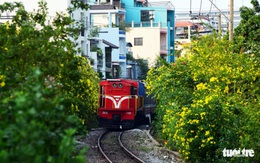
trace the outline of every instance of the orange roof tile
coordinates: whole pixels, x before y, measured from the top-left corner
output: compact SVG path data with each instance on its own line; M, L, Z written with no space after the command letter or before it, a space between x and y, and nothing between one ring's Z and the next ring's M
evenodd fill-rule
M194 26L195 24L189 21L176 21L175 23L175 27L181 27Z

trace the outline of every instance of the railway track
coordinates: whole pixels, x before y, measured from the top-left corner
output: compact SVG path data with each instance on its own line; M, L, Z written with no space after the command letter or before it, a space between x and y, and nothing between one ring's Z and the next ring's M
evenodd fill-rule
M123 145L122 140L122 136L124 132L125 131L120 132L114 131L105 131L98 139L98 147L100 152L108 162L113 163L119 162L122 163L145 163L141 159L136 156L128 149Z

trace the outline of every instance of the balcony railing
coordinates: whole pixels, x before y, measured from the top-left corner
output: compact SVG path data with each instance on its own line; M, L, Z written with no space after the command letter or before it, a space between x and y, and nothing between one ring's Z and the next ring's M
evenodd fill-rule
M145 27L143 28L148 27L154 27L163 28L167 27L167 23L156 22L150 21L151 22L147 21L149 22L145 21L147 22L142 22L134 23L136 22L128 23L127 22L126 27L134 28L141 27Z
M116 9L125 9L125 3L120 3L120 1L113 1L113 4L112 4ZM98 4L98 2L93 3L96 5L110 5L111 5L110 2L101 2ZM90 1L88 0L84 0L88 2Z

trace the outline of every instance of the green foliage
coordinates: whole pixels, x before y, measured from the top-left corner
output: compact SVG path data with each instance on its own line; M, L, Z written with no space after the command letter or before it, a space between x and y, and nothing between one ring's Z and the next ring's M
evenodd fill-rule
M71 13L77 9L88 10L89 6L88 4L83 1L79 0L71 0L70 2L72 5L68 8L68 12Z
M141 80L145 80L148 72L149 70L148 64L147 60L140 58L137 59L133 57L134 56L130 54L126 54L126 57L127 61L131 61L134 62L139 66L140 70L140 74L138 74L138 79Z
M121 66L115 66L114 69L114 71L116 71L114 78L120 78L120 77L122 73L122 71Z
M259 46L260 48L260 27L259 29L260 23L260 13L259 2L256 0L251 0L251 4L253 5L253 9L244 6L240 8L240 12L241 20L240 24L235 28L234 37L234 41L237 47L236 49L242 51L244 51L256 56L256 57L260 57Z
M59 79L62 83L63 87L62 92L64 99L65 97L64 105L68 108L67 113L70 114L75 114L82 120L82 124L86 125L87 128L90 128L93 123L95 122L96 118L96 113L98 102L97 103L98 97L98 92L99 88L98 87L99 79L97 73L96 74L90 65L89 66L89 62L86 58L75 56L67 63L66 63L61 71L61 75ZM83 128L82 132L85 132Z
M92 52L97 52L98 56L98 57L102 57L103 56L103 52L102 51L99 47L95 46L92 46L90 50Z
M148 72L149 70L148 64L147 60L141 59L136 59L137 66L138 65L140 68L141 72L139 76L138 77L139 80L145 80Z
M40 78L41 72L37 69L32 69L25 82L21 83L21 87L12 92L11 97L4 97L1 101L1 109L0 116L1 114L0 124L1 128L0 135L0 144L1 148L0 153L0 160L3 162L59 162L84 161L84 157L80 156L72 155L75 151L74 140L73 136L77 130L74 129L78 124L77 117L73 115L67 115L65 111L65 107L61 104L64 99L63 99L55 92L56 90L52 88L46 88Z
M157 119L156 124L157 130L161 132L168 148L178 150L182 155L184 159L193 162L259 162L260 158L259 153L259 134L260 129L259 116L260 101L259 90L260 68L256 57L241 53L234 53L234 45L227 41L213 36L205 36L193 42L189 57L179 59L171 65L165 62L160 62L160 67L151 69L148 74L146 82L151 94L155 95L157 102ZM239 157L227 158L223 157L222 151L224 148L231 149L245 148L254 150L255 154L253 158Z
M98 96L98 87L99 79L86 58L77 56L78 52L75 43L68 38L78 38L80 28L69 28L73 22L71 18L58 12L52 23L47 23L47 5L44 1L40 1L38 10L34 13L28 13L20 3L5 3L0 6L1 12L6 11L17 11L11 23L0 24L0 117L0 141L1 145L0 154L0 160L6 162L74 162L78 160L84 161L84 158L75 153L74 142L73 136L76 134L85 133L87 128L95 121Z
M119 28L119 30L127 31L127 29L125 21L120 21Z
M126 60L131 61L135 61L135 59L132 54L126 54Z
M98 37L99 35L99 28L97 27L91 27L90 32L88 36L88 37L92 38L90 37Z

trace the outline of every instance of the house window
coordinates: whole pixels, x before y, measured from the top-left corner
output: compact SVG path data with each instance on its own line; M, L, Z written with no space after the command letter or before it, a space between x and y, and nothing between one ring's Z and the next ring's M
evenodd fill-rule
M152 10L145 10L141 11L140 17L141 15L141 21L149 21L154 19L154 11Z
M134 38L134 45L137 46L142 46L143 44L143 38Z
M83 27L81 27L81 36L85 36L85 28ZM86 23L84 21L84 14L85 13L81 12L81 21L84 23L82 24Z
M80 32L81 34L81 36L85 36L85 28L81 28Z
M86 20L85 23L86 21L85 25L87 31L88 29L88 25L89 27L88 21L88 17L86 15Z

